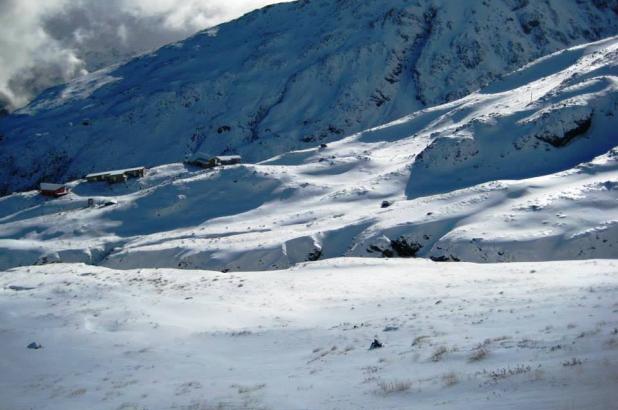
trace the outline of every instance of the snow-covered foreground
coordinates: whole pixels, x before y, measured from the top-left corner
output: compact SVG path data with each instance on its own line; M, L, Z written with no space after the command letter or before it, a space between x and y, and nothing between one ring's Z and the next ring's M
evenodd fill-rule
M231 273L163 269L118 271L79 264L55 264L14 269L0 274L0 406L3 410L40 409L402 409L611 409L618 400L618 260L498 264L441 264L420 260L345 259L301 264L286 271ZM375 337L384 345L381 349L368 350ZM27 349L31 341L42 345L41 349Z

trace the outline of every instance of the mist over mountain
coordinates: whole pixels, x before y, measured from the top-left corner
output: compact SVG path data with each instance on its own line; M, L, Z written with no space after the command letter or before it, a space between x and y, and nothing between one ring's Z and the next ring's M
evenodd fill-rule
M105 1L89 0L0 0L0 106L10 110L21 107L45 89L71 80L108 65L120 63L136 55L182 39L200 30L240 16L253 9L273 2L269 0L227 0L223 2L210 0L185 0L181 2L169 0L109 0Z

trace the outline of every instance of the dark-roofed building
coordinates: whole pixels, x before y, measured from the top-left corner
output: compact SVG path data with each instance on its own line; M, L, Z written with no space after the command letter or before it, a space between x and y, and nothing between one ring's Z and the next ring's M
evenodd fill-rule
M241 156L237 155L231 155L227 156L217 156L213 158L218 164L219 165L229 165L240 164L242 159Z
M241 163L242 158L238 155L221 156L209 157L204 154L200 153L196 153L186 160L185 163L207 169L212 168L223 165L232 165Z
M126 169L107 171L106 172L92 173L85 176L85 177L88 182L96 182L105 181L109 183L115 183L124 182L131 178L142 178L145 174L145 167L135 167L133 168Z

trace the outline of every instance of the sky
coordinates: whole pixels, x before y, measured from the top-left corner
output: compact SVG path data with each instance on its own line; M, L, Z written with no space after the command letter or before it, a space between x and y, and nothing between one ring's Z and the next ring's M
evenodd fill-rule
M285 0L0 0L0 108L13 109L23 106L43 90L53 85L64 82L102 67L125 59L131 56L189 36L197 31L237 17L256 8Z

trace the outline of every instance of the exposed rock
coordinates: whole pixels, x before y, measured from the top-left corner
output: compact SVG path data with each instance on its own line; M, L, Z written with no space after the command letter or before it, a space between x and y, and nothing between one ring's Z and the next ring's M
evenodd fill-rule
M545 134L536 136L538 139L548 143L553 146L557 148L563 147L567 145L574 139L585 134L590 128L592 124L592 117L584 119L575 121L576 127L567 131L562 135L551 135Z
M226 125L225 125L223 126L222 126L217 129L217 133L219 134L226 133L231 131L231 127Z
M15 291L26 291L35 289L35 287L22 286L14 285L10 285L12 286L8 286L8 289Z
M387 326L382 330L385 332L391 332L399 330L399 327L395 326Z
M435 262L458 262L461 260L456 257L452 255L448 256L440 255L442 256L431 256L430 259Z
M383 344L377 339L374 339L374 340L371 344L369 348L369 350L373 350L381 348L383 348Z
M409 242L403 237L399 238L399 239L391 241L391 245L393 249L399 257L406 258L411 258L416 257L417 253L422 249L422 245L418 243L413 242Z
M309 254L307 260L310 261L315 261L319 260L322 255L322 250L320 249L315 249L314 251Z

